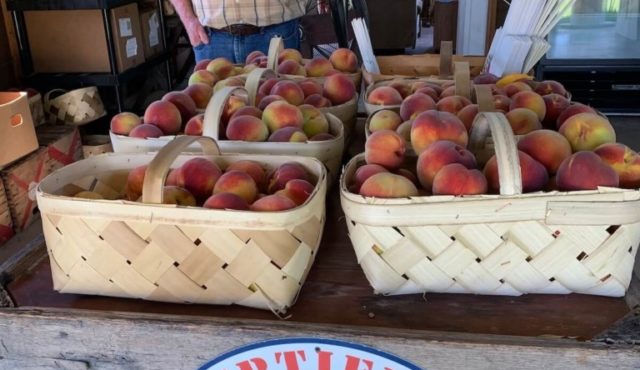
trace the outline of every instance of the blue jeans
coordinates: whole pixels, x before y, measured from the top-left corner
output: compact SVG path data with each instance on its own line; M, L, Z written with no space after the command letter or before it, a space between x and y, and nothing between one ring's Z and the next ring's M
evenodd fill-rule
M285 48L290 48L299 49L300 44L299 31L299 20L295 19L283 23L262 27L260 32L252 35L244 36L235 36L228 33L219 31L206 27L209 39L209 44L202 44L193 48L195 53L195 58L197 62L203 59L212 59L223 56L235 64L244 64L247 55L253 51L258 50L262 51L266 55L268 51L270 39L275 36L279 36L283 38Z

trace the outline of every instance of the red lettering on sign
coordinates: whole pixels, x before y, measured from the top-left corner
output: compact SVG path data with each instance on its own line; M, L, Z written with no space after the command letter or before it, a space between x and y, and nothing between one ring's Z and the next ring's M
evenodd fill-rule
M249 360L240 362L236 364L239 370L267 370L268 365L267 365L266 361L261 358L254 358Z
M360 362L362 361L366 367L367 370L372 370L373 368L373 362L369 360L363 359L358 358L353 356L347 355L346 358L347 358L347 362L345 366L345 370L361 370L360 366Z
M331 358L333 354L332 352L320 351L318 353L318 370L331 370Z
M276 352L275 355L276 363L280 364L283 355L284 357L285 365L287 370L298 370L300 369L298 361L298 355L302 361L306 361L305 351L299 350L298 351Z

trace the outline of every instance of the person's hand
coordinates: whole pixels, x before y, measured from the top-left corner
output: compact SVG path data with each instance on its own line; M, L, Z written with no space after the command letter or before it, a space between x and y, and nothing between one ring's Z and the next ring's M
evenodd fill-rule
M203 44L209 44L209 39L206 31L197 18L194 18L187 21L183 22L186 30L189 37L190 42L193 47Z

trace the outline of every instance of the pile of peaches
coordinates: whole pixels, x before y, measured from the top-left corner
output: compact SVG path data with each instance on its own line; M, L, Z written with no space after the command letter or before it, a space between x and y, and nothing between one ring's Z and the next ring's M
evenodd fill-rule
M478 106L465 97L453 95L456 88L419 81L409 85L398 84L379 87L370 93L368 100L384 105L400 105L399 113L393 110L381 110L374 113L369 120L370 135L365 144L365 164L358 168L350 184L350 191L366 196L392 198L422 195L467 195L499 193L498 168L495 155L485 163L480 163L474 154L467 149L471 124L478 113ZM473 82L490 84L493 94L495 110L504 112L518 141L517 146L524 192L594 190L601 186L640 189L640 156L625 145L616 142L616 134L609 121L589 106L578 103L571 103L564 87L556 81L533 81L524 76L514 82L511 75L500 80L490 75L479 75ZM411 163L408 147L418 156L415 165Z
M316 180L302 165L296 162L285 162L269 173L259 162L248 160L242 160L229 164L223 171L217 164L204 158L194 158L187 161L181 166L170 171L163 188L163 203L203 208L261 211L281 211L291 209L304 204L314 191ZM129 172L123 199L133 201L141 201L142 190L147 166L138 166ZM79 198L102 199L102 195L92 191L83 191L73 196Z

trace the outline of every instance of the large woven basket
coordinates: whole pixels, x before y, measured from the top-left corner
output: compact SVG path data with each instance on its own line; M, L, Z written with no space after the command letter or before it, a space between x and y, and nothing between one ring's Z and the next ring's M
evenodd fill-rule
M490 126L498 160L501 189L501 195L487 195L460 197L446 196L428 196L399 199L367 198L350 192L346 189L358 166L364 162L361 154L347 164L340 182L341 201L351 240L359 262L376 293L392 295L429 292L468 293L495 295L519 295L528 293L566 294L571 292L607 296L623 296L630 283L635 257L640 241L640 191L615 188L601 188L596 191L550 192L521 194L521 182L517 151L508 122L501 113L480 113L476 119L472 136L472 148L482 144Z
M210 138L182 136L173 141L156 154L107 154L91 157L68 166L46 177L39 185L37 195L52 272L54 289L61 292L125 297L176 303L234 304L282 312L293 304L313 262L319 245L325 219L326 172L323 165L313 158L273 156L219 155L218 148ZM297 161L317 178L317 186L306 203L288 211L270 212L231 211L158 204L162 201L162 187L171 163L178 166L196 155L179 153L196 140L202 144L207 158L224 168L230 163L248 159L257 161L272 169L285 162ZM122 191L129 170L148 163L141 203L118 200L88 200L65 196L83 190L97 191L109 198L117 198Z
M58 124L81 125L91 122L107 114L99 94L97 88L92 86L68 91L60 89L55 89L46 93L44 97L44 109L47 116L47 120L49 124ZM59 96L52 97L57 94Z

